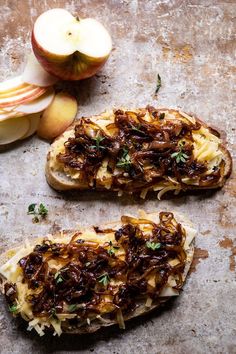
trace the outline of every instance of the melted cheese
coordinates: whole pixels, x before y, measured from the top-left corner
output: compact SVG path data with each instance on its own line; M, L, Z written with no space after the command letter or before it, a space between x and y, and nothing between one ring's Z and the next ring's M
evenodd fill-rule
M208 170L205 174L210 174L215 166L219 166L224 155L220 149L221 140L209 131L210 130L202 126L198 131L192 131L194 141L193 146L194 146L193 155L197 161L207 164ZM65 152L64 142L74 134L69 131L63 134L62 138L55 141L51 150L50 167L53 171L65 173L67 177L80 183L81 173L77 170L64 165L57 160L57 154ZM176 181L172 181L168 179L148 188L141 189L140 197L145 199L149 190L158 191L157 198L160 200L165 193L172 190L177 194L180 192L181 188L180 184ZM97 182L97 186L103 187L107 189L111 189L112 181L112 174L107 170L108 160L106 157L98 171L96 178ZM107 127L114 122L115 117L114 112L111 110L103 113L99 116L93 116L89 119L102 128L108 136L113 134ZM195 124L197 119L181 111L167 111L163 109L161 112L165 113L165 121L183 121L188 124ZM183 177L182 182L188 185L199 186L199 178L197 177L193 179L187 177ZM150 114L147 110L143 119L147 121L151 120ZM120 187L117 191L119 196L120 196L124 193ZM131 114L139 111L134 109L128 113ZM119 181L126 183L126 180Z
M27 284L22 282L23 277L22 270L18 264L19 260L33 251L33 245L26 245L18 250L9 252L10 259L5 264L0 267L0 273L10 282L16 283L18 295L18 308L22 318L29 322L28 330L35 329L41 337L44 333L44 328L52 326L54 329L54 335L59 335L62 333L61 326L61 322L69 318L75 317L74 314L58 314L58 321L52 318L34 317L30 304L25 300L28 295L36 293L40 291L40 289L35 290L29 289ZM114 233L97 234L93 229L87 229L85 230L80 230L82 234L78 234L77 239L81 238L86 241L95 242L101 245L107 244L110 241L115 242ZM179 294L179 292L173 288L177 283L172 275L168 280L166 287L161 292L160 297L175 296ZM191 225L186 224L182 224L186 231L186 238L184 246L185 250L188 250L195 236L196 232ZM110 296L105 296L100 307L101 313L105 313L112 311L113 307ZM50 236L47 238L55 242L64 243L69 242L73 234L64 237L62 233L61 237L54 237ZM155 222L159 222L159 217L157 213L149 214L142 212L142 217L147 218ZM59 270L64 265L58 262L60 261L54 259L49 261L49 267ZM120 246L120 249L116 251L116 255L124 259L125 252ZM155 287L155 276L150 276L148 282L151 286ZM119 323L124 326L122 313L120 311L118 317ZM143 231L148 232L148 225L139 225ZM123 283L119 281L111 280L111 285L119 285ZM178 259L170 261L170 265L174 266L178 263ZM111 226L115 229L120 227L120 223L115 223ZM147 301L147 305L150 305L150 301ZM39 244L42 240L41 238L38 242Z
M205 162L210 170L212 169L213 166L217 165L219 165L223 157L223 153L220 149L221 140L210 132L209 130L202 126L199 130L195 131L193 131L194 147L193 154L195 159L199 161L200 162ZM212 160L214 165L213 165L212 167Z

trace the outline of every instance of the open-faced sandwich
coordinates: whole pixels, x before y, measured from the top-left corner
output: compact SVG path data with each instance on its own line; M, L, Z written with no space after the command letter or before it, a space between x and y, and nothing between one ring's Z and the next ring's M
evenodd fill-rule
M66 131L54 141L48 154L46 168L46 175L48 183L57 190L90 189L117 191L120 196L123 192L132 194L138 192L143 199L149 191L158 191L159 200L165 192L172 191L176 194L183 190L196 189L209 189L221 187L231 172L231 156L220 138L220 134L198 119L183 112L170 109L155 109L151 106L144 109L130 110L118 110L108 111L100 115L78 120Z
M1 288L5 296L10 311L14 316L19 315L28 322L28 330L35 329L41 336L47 330L59 335L63 332L79 334L93 332L104 326L118 324L121 328L125 328L125 321L148 312L158 307L172 296L179 295L182 288L193 258L194 247L193 242L196 232L189 221L179 215L168 212L153 213L147 214L143 212L140 218L123 216L119 222L72 232L65 232L37 240L7 252L1 257L0 273L1 277Z

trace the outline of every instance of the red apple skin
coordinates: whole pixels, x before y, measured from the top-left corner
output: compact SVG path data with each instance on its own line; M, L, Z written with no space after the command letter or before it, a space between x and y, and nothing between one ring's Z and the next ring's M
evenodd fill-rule
M17 95L15 100L9 100L9 98L12 98L12 96L6 98L6 102L4 102L0 103L0 108L2 108L17 105L29 102L41 96L46 90L46 88L39 87L35 87L31 91L30 90L28 95L25 94L25 96L21 98L17 98ZM8 102L7 100L8 99Z
M46 51L38 44L36 40L33 31L31 40L33 51L36 57L45 70L49 73L63 80L70 80L72 81L85 79L90 77L96 74L104 65L108 59L109 55L105 57L101 58L92 58L83 54L78 51L69 56L53 56L53 54Z

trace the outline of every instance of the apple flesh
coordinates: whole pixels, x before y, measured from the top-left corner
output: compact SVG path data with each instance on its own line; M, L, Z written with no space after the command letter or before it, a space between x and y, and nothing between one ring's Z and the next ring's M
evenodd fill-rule
M27 132L29 129L30 123L27 117L22 117L18 118L15 118L6 120L2 122L0 122L0 145L3 145L11 143L17 140L22 138Z
M19 104L25 103L33 100L45 93L46 89L41 87L33 86L30 89L24 92L17 93L8 97L0 97L0 108L9 107Z
M4 121L10 118L14 118L23 116L25 114L18 112L17 112L13 110L14 111L10 111L0 110L0 122Z
M56 94L52 102L45 111L44 111L40 120L37 132L38 136L44 139L51 140L56 137L63 133L67 128L73 122L77 112L78 107L76 99L72 96L64 92L59 92L61 93Z
M48 88L44 94L37 98L29 102L21 104L15 107L14 110L15 111L20 113L29 114L40 112L45 109L50 105L53 100L55 93L53 88L51 87L52 88Z
M24 86L24 83L22 79L21 75L13 78L12 78L0 83L0 94L5 94L5 93L13 91L20 88Z
M22 75L22 80L26 83L31 84L42 87L47 87L55 84L58 80L58 78L50 74L46 71L43 68L38 61L33 53L31 53L28 58L28 60L26 66Z
M20 87L12 90L11 91L7 91L3 93L0 93L0 99L5 98L6 98L19 95L30 91L36 87L34 86L29 84L25 84Z
M108 58L112 48L112 43L110 35L101 23L94 19L89 18L81 20L72 16L69 12L63 9L51 9L40 15L34 25L32 36L32 45L35 56L47 72L64 80L81 80L92 76L103 66Z
M21 140L27 138L32 135L36 132L39 124L40 118L42 113L40 112L37 113L25 116L28 119L29 123L29 127L27 131L24 136L20 138Z

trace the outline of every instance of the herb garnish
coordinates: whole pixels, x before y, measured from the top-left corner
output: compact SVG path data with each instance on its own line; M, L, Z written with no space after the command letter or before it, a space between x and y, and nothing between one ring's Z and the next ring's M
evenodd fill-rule
M56 314L56 310L54 306L50 311L50 315L49 318L53 318L54 320L58 321L58 318Z
M105 273L100 276L98 278L99 283L104 284L102 285L107 286L110 281L110 278L108 274L109 273Z
M109 241L109 247L108 251L107 251L110 256L114 255L116 250L120 249L119 248L118 246L113 245L112 241Z
M35 211L36 203L33 203L29 205L28 208L28 214L35 214Z
M64 280L63 276L62 276L60 271L56 273L54 277L54 278L56 282L56 284L58 284L64 281Z
M141 124L137 124L139 125L137 127L132 124L131 125L132 130L136 131L140 133L145 134L140 128L142 127Z
M127 172L131 166L131 160L128 149L124 148L123 149L123 153L121 157L118 161L116 165L118 167L124 168Z
M157 87L156 85L155 95L156 95L161 87L162 83L161 82L161 78L159 74L157 74Z
M9 306L9 311L12 313L16 313L18 310L18 305L16 304L11 305L13 306Z
M36 210L36 203L33 203L28 206L28 210L27 214L30 215L34 215L34 218L31 220L36 223L39 222L40 218L38 217L41 217L41 219L45 219L48 213L48 209L43 205L45 204L40 203L38 208Z
M163 112L161 113L160 114L159 119L161 120L165 118L165 113Z
M181 142L183 143L179 143L179 151L175 152L171 154L171 158L175 158L177 163L181 162L185 163L186 161L189 157L189 156L182 151L183 149L184 144L185 146L185 142Z
M72 304L68 306L68 310L69 312L73 312L78 309L78 308L77 304Z
M48 210L41 202L38 208L38 214L43 218L45 218L46 217L48 213Z
M105 149L105 147L100 145L100 144L105 138L99 135L95 138L92 139L94 140L96 145L91 145L90 148L97 149L97 150L101 149Z
M146 247L153 250L153 251L159 249L161 247L161 243L159 243L147 241L146 243Z

